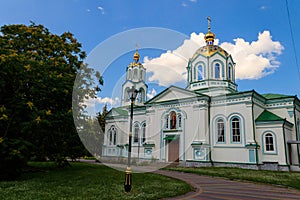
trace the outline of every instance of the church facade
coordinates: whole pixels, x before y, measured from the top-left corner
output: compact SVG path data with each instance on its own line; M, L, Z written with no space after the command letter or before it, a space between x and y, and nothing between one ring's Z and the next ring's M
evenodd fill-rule
M129 64L126 70L126 80L122 86L122 101L120 107L112 108L106 116L105 134L102 152L102 157L106 159L117 159L126 158L128 154L128 139L130 116L130 99L128 95L128 90L133 87L140 91L134 105L133 114L132 158L137 158L144 161L171 162L178 162L183 166L231 166L256 169L286 170L297 170L299 166L300 152L298 145L300 138L300 100L295 96L272 94L259 94L255 90L239 92L235 81L235 64L233 58L222 48L214 44L215 35L210 30L210 25L205 36L206 45L199 48L189 60L187 67L187 80L188 84L186 88L181 88L174 86L169 87L151 99L146 101L146 96L148 87L146 83L146 69L139 61L139 52L135 52L133 62Z

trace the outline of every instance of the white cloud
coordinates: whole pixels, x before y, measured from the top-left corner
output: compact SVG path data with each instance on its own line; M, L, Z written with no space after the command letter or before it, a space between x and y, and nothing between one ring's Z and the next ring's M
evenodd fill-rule
M165 53L161 54L160 57L155 58L151 59L147 57L144 57L144 66L146 67L147 71L150 75L148 79L151 82L155 82L162 86L168 86L172 84L175 84L179 82L184 82L186 79L186 68L188 60L194 53L198 48L205 45L204 37L203 33L198 34L192 33L189 39L184 40L182 45L176 49L172 51L170 50ZM217 45L218 40L214 41Z
M277 56L281 54L284 47L277 41L273 41L271 35L269 31L264 31L263 33L259 33L257 41L253 41L250 43L241 38L234 39L235 44L224 42L220 46L226 50L231 54L233 58L236 63L236 79L258 79L270 74L271 74L279 67L280 63L276 60Z
M86 100L85 101L85 105L86 103L87 107L95 107L96 104L108 104L112 106L117 105L120 101L118 97L112 98L107 97L101 98L103 97L99 97L95 98L90 98Z
M115 106L119 104L119 102L120 102L118 97L114 98L104 97L105 98L98 97L96 98L91 98L85 99L84 103L82 104L86 106L85 110L89 116L96 116L100 109L99 106L102 107L106 104L108 110Z
M266 10L268 8L266 6L262 6L261 5L260 10Z
M148 99L150 99L154 97L157 93L157 92L153 87L150 93L149 91L147 94Z
M86 12L90 12L91 10L90 9L86 9Z
M187 4L184 2L182 2L181 6L183 7L187 7Z
M276 60L277 56L281 54L283 47L278 41L273 41L269 31L264 31L263 33L259 33L257 41L253 41L250 43L241 38L234 39L234 43L224 42L220 46L230 53L236 63L236 79L258 79L269 74L273 73L276 68L278 68L280 63ZM162 86L166 86L186 81L186 68L188 59L192 57L195 51L200 47L205 45L204 37L203 33L195 34L197 33L192 33L189 39L186 39L181 46L174 50L170 50L160 55L160 57L154 58L144 57L144 65L147 69L148 73L150 74L149 79L150 82L155 82ZM217 46L219 42L217 38L214 42Z
M105 13L104 8L100 6L97 7L97 8L101 13L102 14L104 15Z
M190 0L190 2L197 3L197 0Z
M99 97L96 99L96 103L103 104L109 104L113 106L119 103L120 101L118 97L113 98L105 97L103 98Z

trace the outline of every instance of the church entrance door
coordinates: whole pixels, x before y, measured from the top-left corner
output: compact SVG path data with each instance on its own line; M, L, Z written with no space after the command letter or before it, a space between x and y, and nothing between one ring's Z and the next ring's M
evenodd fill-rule
M175 140L169 140L168 143L168 161L171 162L179 162L179 137L175 138L173 139Z

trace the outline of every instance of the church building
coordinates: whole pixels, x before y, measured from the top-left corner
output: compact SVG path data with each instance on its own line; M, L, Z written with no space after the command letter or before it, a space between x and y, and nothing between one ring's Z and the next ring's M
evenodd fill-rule
M147 100L146 68L139 61L140 56L137 49L134 54L133 61L126 67L126 80L122 86L121 107L111 108L106 117L104 144L102 150L102 158L109 159L119 159L126 158L128 154L128 138L130 119L130 98L127 91L133 87L140 91L134 103L132 130L132 157L140 161L177 162L182 166L228 166L257 169L281 170L286 171L299 169L300 151L298 145L300 141L300 102L297 96L293 96L277 94L259 94L255 90L247 91L238 91L235 81L235 62L231 55L219 46L214 45L215 35L210 29L210 23L205 37L206 45L199 48L189 60L186 67L187 73L187 84L186 88L171 86L158 94L151 99Z

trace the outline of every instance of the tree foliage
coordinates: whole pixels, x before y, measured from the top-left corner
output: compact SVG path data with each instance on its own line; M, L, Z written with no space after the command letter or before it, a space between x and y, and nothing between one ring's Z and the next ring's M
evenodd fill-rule
M49 30L42 25L37 25L32 22L29 26L23 25L6 25L1 27L0 40L0 179L3 178L2 170L9 169L15 169L13 174L17 175L20 169L26 162L30 158L43 159L48 158L62 164L66 157L75 157L84 153L84 149L76 132L72 116L72 90L77 73L81 73L89 83L93 83L92 76L97 75L101 84L103 83L100 74L95 72L83 64L83 60L86 56L85 52L81 50L81 45L70 32L66 32L61 35L51 34ZM92 84L81 83L83 89L77 98L77 103L83 103L85 97L95 95L99 88L93 89L89 88Z
M108 111L107 110L107 105L104 105L104 106L101 113L99 111L97 118L100 126L102 130L103 133L105 130L105 121L106 123L105 117Z

